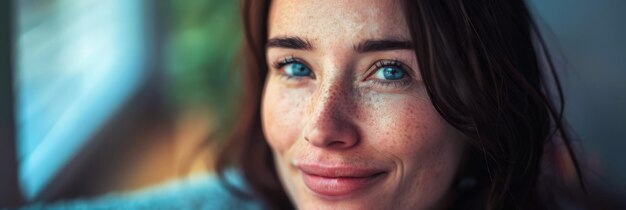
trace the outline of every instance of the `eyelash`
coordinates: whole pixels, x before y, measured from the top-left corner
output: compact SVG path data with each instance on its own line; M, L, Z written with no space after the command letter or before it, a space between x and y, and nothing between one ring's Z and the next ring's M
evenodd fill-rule
M298 59L292 56L288 56L290 57L286 57L283 59L274 63L273 66L274 68L279 69L288 64L298 61L300 61L300 59Z
M400 88L405 87L411 83L411 77L410 68L406 65L396 59L386 60L380 60L376 61L372 67L370 67L369 71L368 80L370 80L374 83L383 87L388 88L396 89ZM402 79L398 80L387 80L369 79L369 78L383 67L394 67L402 69L406 73L406 77Z
M293 56L288 56L281 60L274 63L273 64L272 66L278 71L280 76L288 80L297 80L306 79L303 77L293 76L289 75L284 72L280 71L284 66L298 62L308 67L309 65L301 59L297 58ZM312 78L314 79L315 77L314 72L312 72Z
M367 78L375 84L385 88L396 89L400 88L405 87L411 83L411 77L410 68L406 65L396 59L384 59L376 61L369 69L368 72L370 72ZM394 67L399 68L405 71L406 77L402 79L398 80L387 80L369 79L372 75L382 68L386 67ZM280 70L285 66L297 62L301 63L308 67L309 65L301 59L297 58L293 56L288 56L283 59L276 62L271 65L281 74L278 74L288 80L298 80L307 79L304 77L292 76L284 73ZM312 71L312 78L315 79L315 75Z

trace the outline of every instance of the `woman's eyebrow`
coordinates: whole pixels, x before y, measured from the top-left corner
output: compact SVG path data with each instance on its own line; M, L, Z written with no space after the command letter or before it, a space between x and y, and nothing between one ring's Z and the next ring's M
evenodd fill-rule
M311 44L308 40L309 39L305 39L298 37L275 37L277 38L272 38L268 40L266 45L266 49L271 48L286 48L290 49L307 50L313 50L313 46Z
M413 49L412 42L408 41L401 40L385 39L379 40L366 40L358 44L353 47L356 52L362 53L379 51L394 50L405 50ZM295 36L291 36L289 37L282 37L270 38L267 42L266 49L271 48L282 48L302 50L313 50L314 48L310 41L308 39Z
M413 49L413 45L412 42L408 41L400 40L388 40L384 39L382 40L366 40L354 46L354 50L357 52L362 53L379 51L396 50L408 50Z

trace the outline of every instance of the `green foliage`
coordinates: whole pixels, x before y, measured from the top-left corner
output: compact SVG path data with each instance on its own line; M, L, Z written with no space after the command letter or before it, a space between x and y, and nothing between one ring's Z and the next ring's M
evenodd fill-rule
M243 59L239 53L242 42L242 28L239 16L237 1L199 0L189 0L185 1L170 1L170 29L165 58L166 67L171 80L173 89L170 95L178 108L199 107L209 107L215 121L221 123L232 120L232 113L237 94L241 90L237 72L242 67Z

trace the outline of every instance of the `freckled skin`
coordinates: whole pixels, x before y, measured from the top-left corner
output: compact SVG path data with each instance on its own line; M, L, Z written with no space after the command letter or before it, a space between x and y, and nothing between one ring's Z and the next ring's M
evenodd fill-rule
M429 100L419 76L417 61L413 52L409 50L397 50L367 53L356 53L352 47L364 39L410 38L399 2L376 0L323 0L319 1L277 0L271 4L269 22L269 37L290 36L304 37L310 41L315 49L310 51L279 48L270 48L267 52L267 63L271 64L291 55L306 60L316 78L306 78L296 81L286 79L271 65L265 86L262 104L262 123L265 136L272 149L280 178L291 199L299 209L435 209L443 207L461 158L463 136L440 117ZM383 180L364 192L338 200L329 200L313 194L303 182L301 173L292 163L311 161L338 163L362 167L373 166L386 169L387 174ZM413 74L410 85L402 88L387 88L368 80L370 67L377 59L396 59L409 66Z

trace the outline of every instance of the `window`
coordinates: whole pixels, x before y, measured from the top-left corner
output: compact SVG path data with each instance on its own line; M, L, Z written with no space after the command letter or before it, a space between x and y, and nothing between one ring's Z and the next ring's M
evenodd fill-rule
M38 1L33 0L15 1L16 21L14 34L16 40L15 53L15 71L14 75L16 95L15 105L17 114L17 139L20 184L27 200L35 199L42 190L106 121L134 92L141 83L144 77L146 35L144 28L145 3L141 1L111 0L83 0L79 1L65 0Z

